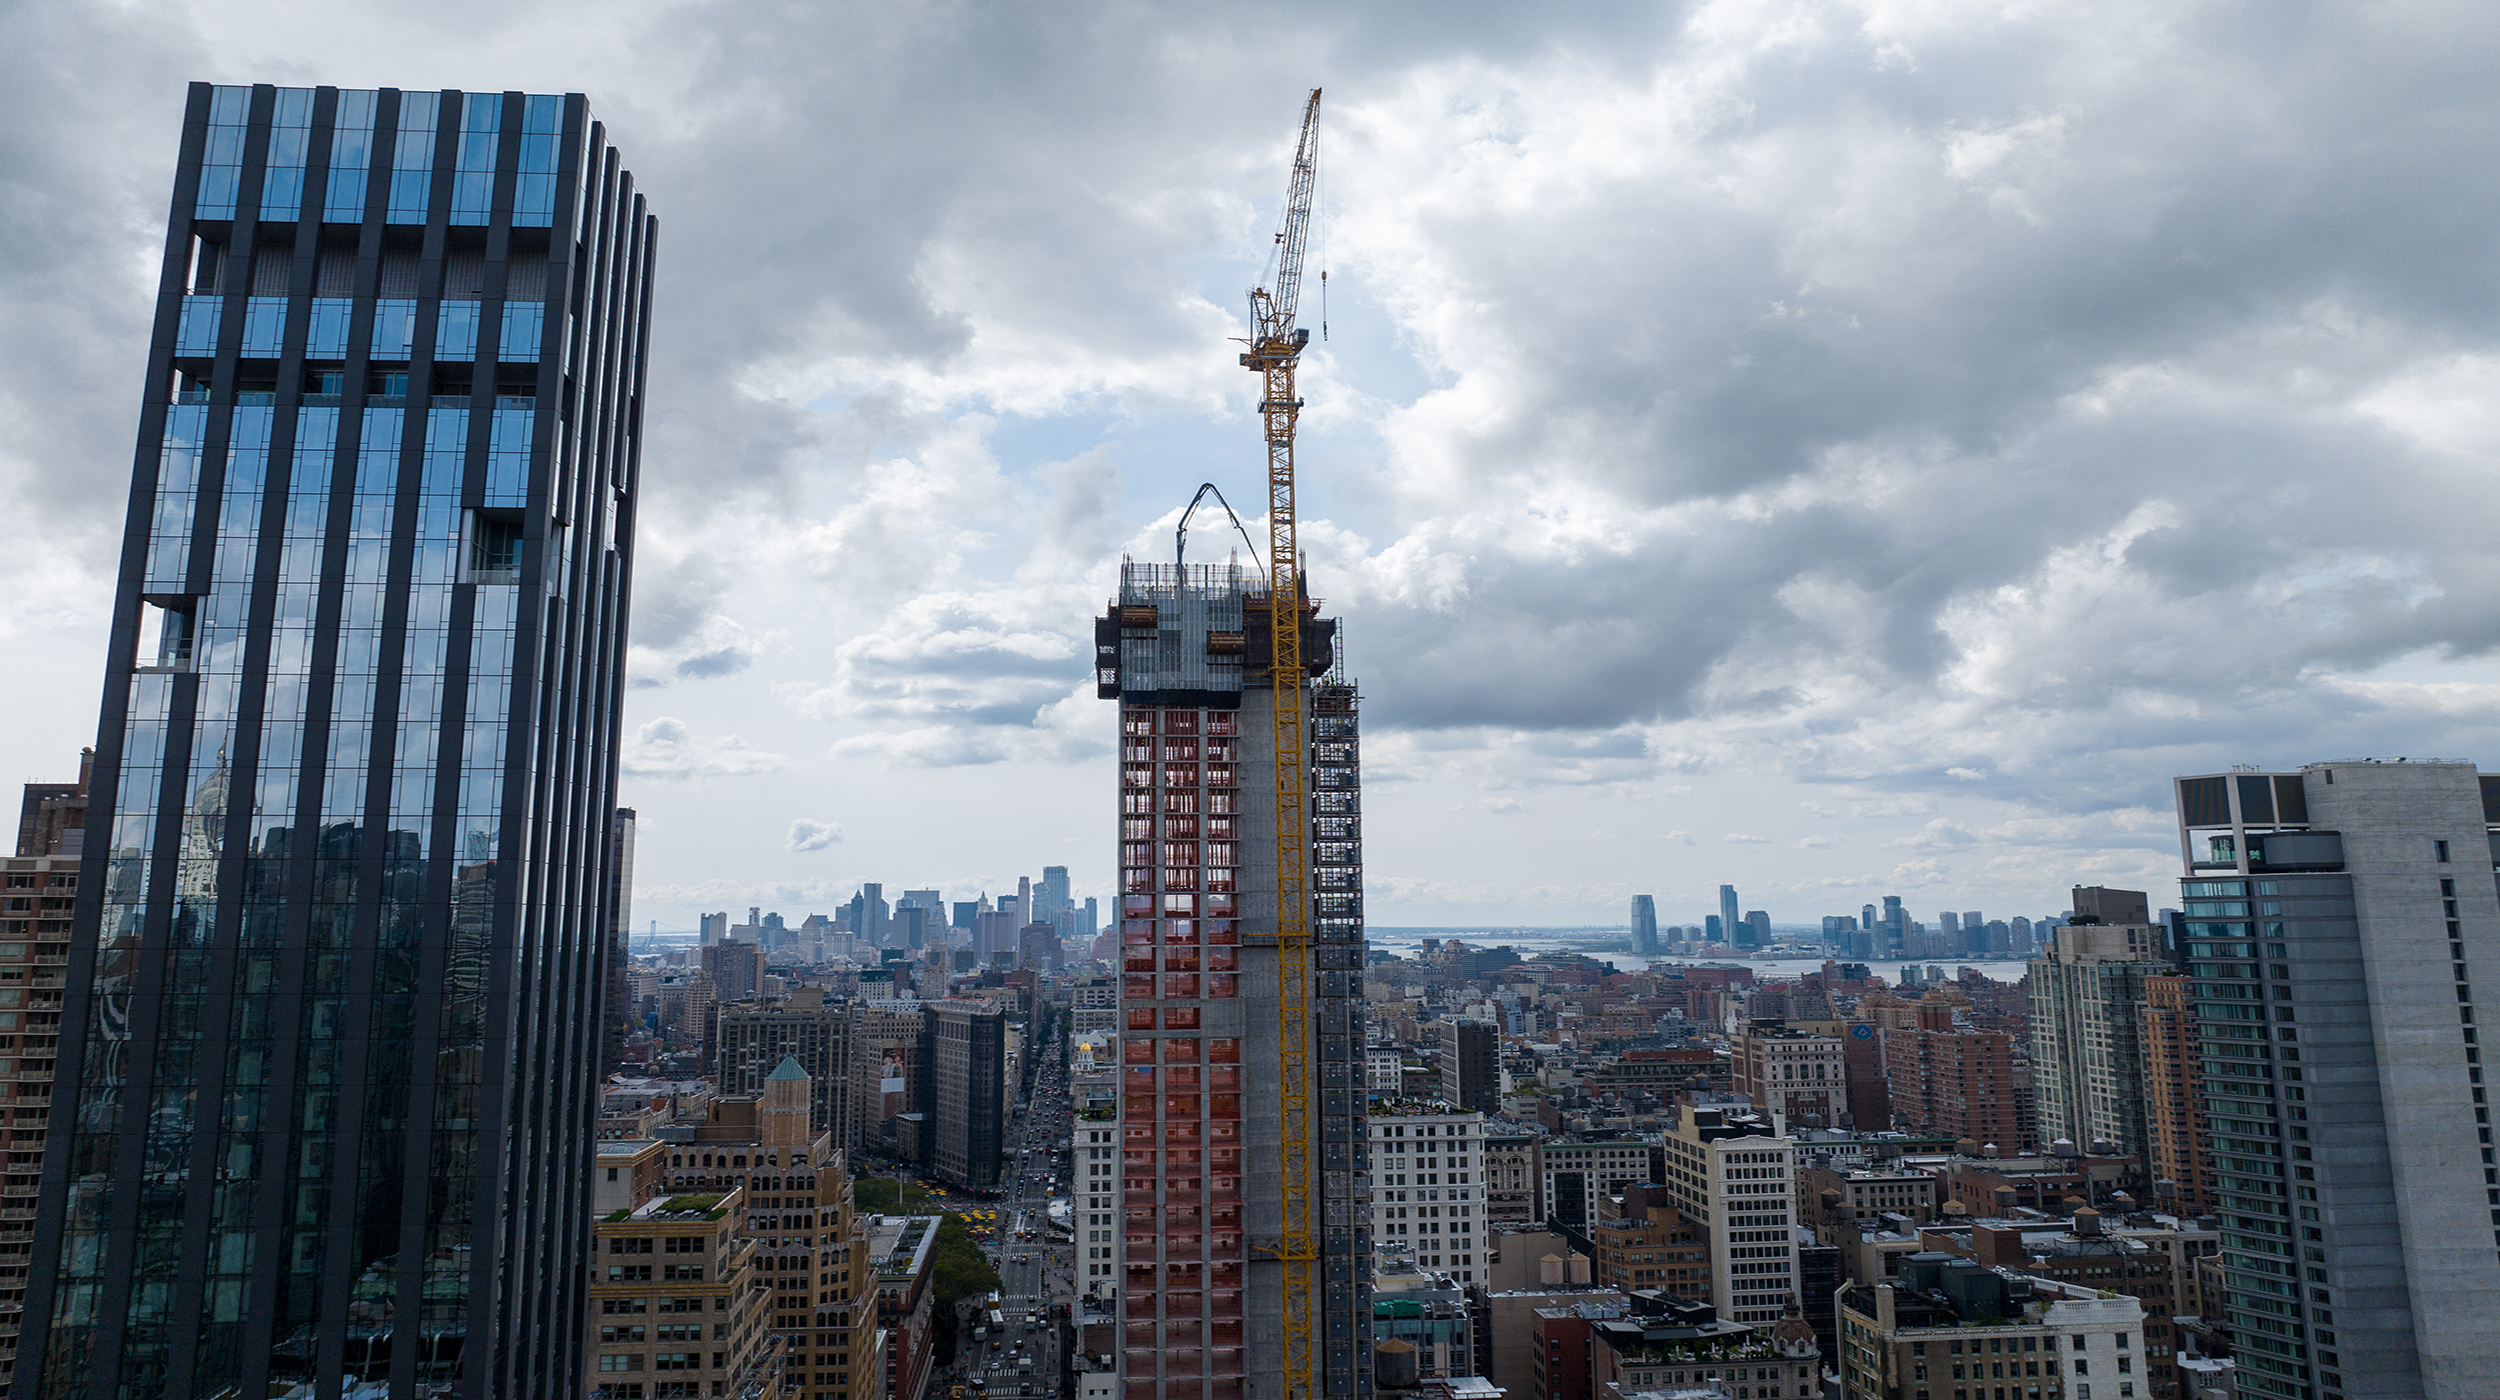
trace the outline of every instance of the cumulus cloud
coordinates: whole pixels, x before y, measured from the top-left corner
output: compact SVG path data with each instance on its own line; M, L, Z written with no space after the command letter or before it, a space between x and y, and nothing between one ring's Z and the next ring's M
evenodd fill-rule
M768 773L787 766L787 760L778 754L757 750L733 735L709 739L697 736L685 722L664 715L641 724L625 742L622 758L623 772L638 777L675 781Z
M741 10L652 3L346 19L304 4L14 8L0 37L48 62L0 94L0 240L0 482L34 546L0 566L0 634L91 662L112 563L182 81L196 74L369 84L479 71L590 91L665 223L647 423L627 772L672 781L820 762L882 772L1069 770L1110 752L1085 634L1123 552L1166 559L1172 511L1202 479L1256 488L1255 386L1224 344L1264 249L1300 90L1325 69L1334 330L1307 368L1304 547L1366 687L1366 778L1381 795L1453 784L1599 827L1614 806L1716 779L1718 820L1776 832L1801 803L1869 849L1952 848L1899 879L2052 891L2098 861L2158 875L2168 775L2235 762L2490 745L2500 579L2481 521L2500 507L2500 289L2484 273L2500 187L2457 179L2500 116L2500 19L2488 6L1944 5L1868 0L1556 11L1481 4L1286 5L1283 17L1094 0L967 25L941 6ZM1381 877L1385 899L1464 901L1483 883L1442 853ZM1616 875L1550 836L1529 855L1569 860L1583 900ZM1431 851L1489 813L1429 800ZM547 33L600 35L546 79ZM671 782L657 801L701 804L701 784Z
M786 843L791 851L808 852L824 850L842 841L843 835L841 828L835 823L809 818L799 818L792 823Z
M635 643L629 657L629 674L637 687L656 687L674 680L699 680L726 676L747 669L764 651L763 641L729 616L713 614L704 617L692 630L651 644Z

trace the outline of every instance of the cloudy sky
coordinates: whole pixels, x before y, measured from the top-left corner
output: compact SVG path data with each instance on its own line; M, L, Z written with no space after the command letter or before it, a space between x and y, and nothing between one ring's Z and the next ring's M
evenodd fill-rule
M2176 875L2166 782L2175 773L2370 754L2500 759L2500 466L2499 7L2470 3L2022 3L1360 4L166 4L144 1L0 8L0 650L0 754L10 775L56 780L93 735L102 632L185 81L586 91L660 214L662 244L624 799L643 813L637 920L684 928L699 908L827 909L865 879L966 893L1064 862L1087 893L1112 876L1110 706L1091 697L1087 631L1124 554L1168 558L1174 516L1200 480L1257 498L1255 390L1229 345L1269 241L1303 93L1323 85L1328 336L1306 369L1303 505L1315 587L1342 616L1367 703L1371 911L1375 924L1607 922L1648 891L1668 922L1697 921L1724 880L1786 923L1901 893L1915 911L2053 912L2072 882L2160 886Z

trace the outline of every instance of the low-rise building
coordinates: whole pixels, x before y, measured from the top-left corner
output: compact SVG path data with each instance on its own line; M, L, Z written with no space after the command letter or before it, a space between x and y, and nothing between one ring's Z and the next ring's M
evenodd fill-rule
M1792 1166L1794 1143L1772 1122L1735 1106L1685 1104L1665 1139L1664 1194L1685 1217L1707 1234L1711 1300L1722 1319L1764 1325L1778 1322L1800 1291Z
M1593 1281L1628 1293L1650 1289L1673 1298L1707 1302L1711 1296L1708 1228L1686 1218L1662 1185L1646 1183L1627 1187L1620 1216L1599 1221L1591 1232Z
M934 1339L933 1262L941 1218L937 1216L864 1216L859 1218L866 1238L865 1251L873 1281L877 1320L883 1336L883 1393L887 1400L921 1400L930 1379Z
M1535 1146L1539 1135L1531 1133L1488 1131L1481 1156L1485 1210L1488 1219L1498 1224L1526 1224L1541 1218L1539 1207L1539 1179Z
M1442 1272L1404 1270L1389 1262L1376 1276L1372 1296L1372 1328L1374 1343L1393 1341L1415 1347L1415 1362L1421 1378L1475 1375L1477 1338L1467 1290Z
M1369 1116L1373 1181L1372 1232L1376 1250L1412 1250L1417 1268L1447 1274L1462 1285L1479 1285L1489 1278L1490 1242L1482 1164L1484 1114L1459 1110L1445 1101L1373 1101Z
M1886 1215L1903 1217L1919 1225L1934 1219L1939 1203L1940 1182L1935 1172L1895 1166L1849 1170L1807 1157L1799 1163L1797 1194L1801 1222L1820 1230L1844 1220ZM1801 1144L1800 1153L1809 1153L1812 1148Z
M1705 1385L1715 1380L1743 1386L1748 1396L1772 1400L1804 1400L1819 1393L1820 1362L1812 1330L1793 1309L1779 1323L1763 1328L1720 1320L1708 1304L1675 1299L1651 1291L1632 1295L1623 1317L1593 1324L1592 1354L1598 1386L1628 1392Z
M1786 1122L1804 1128L1837 1127L1848 1112L1844 1050L1841 1036L1793 1027L1777 1020L1746 1022L1731 1042L1734 1092L1745 1095L1759 1110L1780 1112Z
M1536 1145L1539 1181L1539 1219L1574 1232L1586 1232L1595 1222L1613 1214L1611 1197L1619 1196L1628 1185L1656 1180L1660 1158L1656 1140L1632 1135L1599 1137L1542 1138Z
M741 1188L718 1195L663 1195L594 1222L594 1274L589 1288L593 1400L691 1400L695 1397L744 1393L749 1386L773 1383L767 1298L752 1270L757 1244L740 1237L735 1225L747 1202Z
M2194 1242L2177 1238L2179 1231L2152 1224L2111 1230L2097 1212L2080 1208L2071 1220L2023 1221L1990 1220L1922 1228L1919 1238L1930 1248L1974 1259L1985 1267L2009 1269L2135 1298L2144 1310L2142 1367L2151 1400L2174 1400L2181 1384L2174 1360L2181 1344L2172 1319L2195 1310L2188 1300L2193 1278L2182 1280L2179 1260L2194 1258ZM2217 1232L2202 1232L2217 1241Z
M1538 1311L1570 1307L1621 1307L1627 1299L1617 1290L1595 1288L1586 1281L1584 1258L1574 1258L1581 1275L1576 1281L1569 1277L1574 1264L1558 1258L1545 1262L1545 1281L1531 1287L1491 1292L1484 1296L1485 1329L1490 1336L1484 1373L1512 1396L1533 1396L1536 1371L1534 1317Z
M1842 1397L1857 1400L1992 1400L1999 1390L2028 1397L2033 1386L2062 1400L2125 1400L2150 1394L2143 1360L2143 1307L2133 1298L1981 1264L1937 1251L1904 1259L1897 1284L1852 1284L1839 1292Z
M1535 1400L1593 1400L1598 1385L1592 1349L1593 1324L1622 1316L1626 1305L1620 1300L1593 1303L1581 1303L1537 1309L1530 1314L1531 1346Z
M596 1143L591 1202L593 1215L605 1216L620 1210L631 1210L665 1191L668 1144L656 1139L637 1140L603 1140Z

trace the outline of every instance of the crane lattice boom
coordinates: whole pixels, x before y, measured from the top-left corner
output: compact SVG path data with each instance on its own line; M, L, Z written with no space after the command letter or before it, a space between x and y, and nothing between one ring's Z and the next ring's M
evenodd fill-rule
M1303 619L1295 497L1296 368L1309 334L1294 325L1316 180L1320 89L1313 89L1306 105L1276 247L1275 284L1251 291L1251 345L1240 361L1263 378L1262 418L1268 455L1271 661L1276 829L1278 1008L1283 1219L1276 1254L1284 1272L1285 1400L1308 1400L1316 1393L1317 1179L1313 1138L1313 1066L1310 1004L1313 960L1307 891L1308 833L1304 767L1309 752L1304 722Z

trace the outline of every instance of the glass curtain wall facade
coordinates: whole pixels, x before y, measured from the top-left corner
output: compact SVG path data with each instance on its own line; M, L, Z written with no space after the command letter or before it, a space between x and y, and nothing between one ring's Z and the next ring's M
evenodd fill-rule
M1273 906L1275 828L1264 581L1235 567L1126 565L1120 595L1096 626L1098 695L1121 701L1121 1059L1119 1208L1078 1225L1116 1227L1124 1400L1231 1400L1282 1392L1274 1254L1283 1176L1277 1134L1279 1070ZM1362 936L1358 691L1340 673L1305 680L1311 841L1312 1033L1318 1200L1311 1213L1320 1248L1314 1322L1318 1393L1345 1397L1370 1392L1370 1230L1360 1001ZM1304 650L1314 674L1330 672L1334 624L1307 622ZM1257 918L1256 890L1267 890L1269 918Z
M150 356L94 774L90 880L80 897L16 1396L102 1396L425 1395L576 1394L603 972L614 925L608 870L654 223L581 96L193 85L190 91Z
M2496 1160L2475 985L2500 958L2500 779L2459 761L2394 759L2311 764L2295 772L2231 772L2174 779L2182 844L2185 947L2220 1232L2220 1320L2231 1330L2238 1394L2257 1400L2462 1400L2492 1394L2500 1346L2500 1158Z

